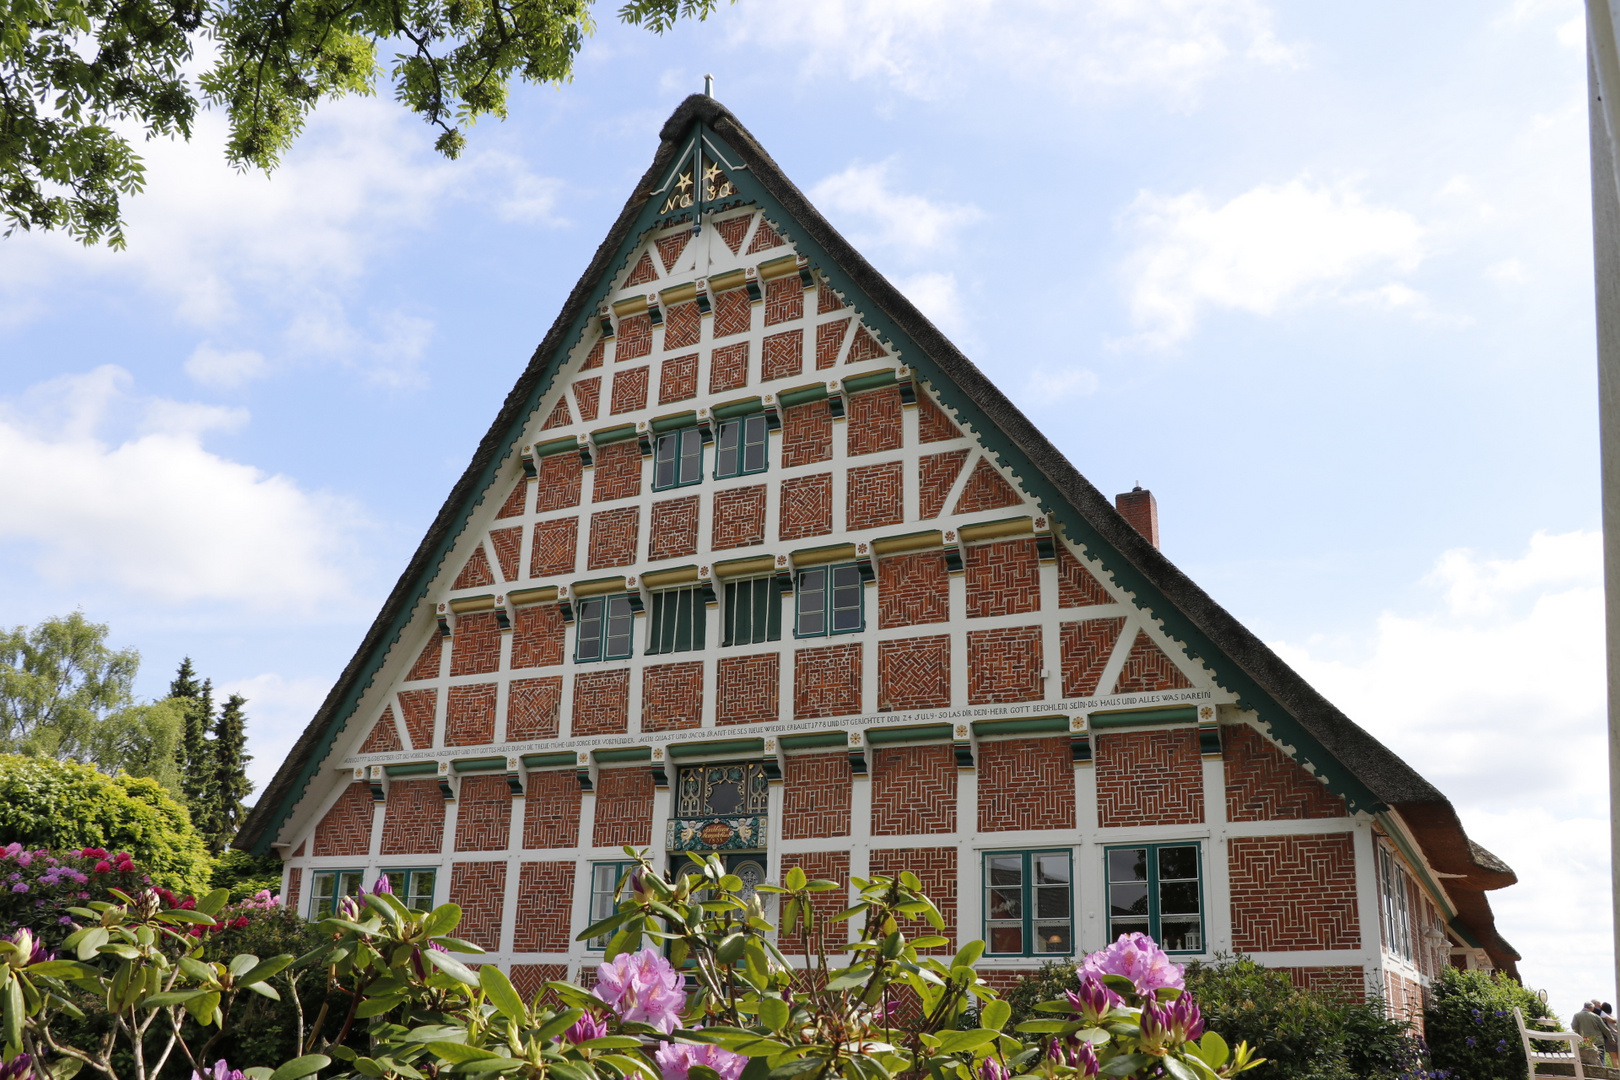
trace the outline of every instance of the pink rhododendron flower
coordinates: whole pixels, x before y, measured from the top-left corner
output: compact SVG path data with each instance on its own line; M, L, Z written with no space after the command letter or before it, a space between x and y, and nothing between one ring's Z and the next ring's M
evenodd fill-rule
M113 865L104 859L95 864L93 869L95 873L104 873L111 872Z
M4 858L11 858L16 856L23 850L21 844L16 842L7 845L0 853Z
M1082 976L1092 976L1100 980L1103 975L1120 975L1131 980L1139 994L1148 995L1161 988L1184 989L1183 967L1172 962L1149 936L1139 933L1123 934L1111 945L1086 957L1081 968Z
M1079 992L1065 991L1071 1008L1088 1026L1097 1026L1113 1007L1123 1004L1123 1000L1093 975L1085 974L1081 979Z
M607 1035L607 1025L590 1013L586 1013L563 1033L561 1040L571 1045L575 1045Z
M655 1059L661 1070L664 1080L687 1080L690 1068L695 1065L702 1065L714 1069L723 1080L737 1080L749 1061L747 1057L710 1044L695 1044L662 1043L655 1053Z
M648 945L636 954L623 954L599 965L596 995L613 1006L620 1018L627 1022L644 1022L667 1034L675 1028L685 1003L684 978L665 958ZM679 1076L684 1080L684 1068Z

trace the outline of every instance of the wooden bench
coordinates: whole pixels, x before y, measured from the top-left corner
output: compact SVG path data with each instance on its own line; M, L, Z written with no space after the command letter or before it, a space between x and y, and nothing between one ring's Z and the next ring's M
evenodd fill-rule
M1579 1052L1582 1036L1575 1032L1530 1030L1520 1008L1515 1005L1513 1012L1528 1065L1528 1075L1531 1080L1539 1076L1549 1076L1555 1074L1538 1072L1541 1064L1565 1066L1573 1066L1573 1076L1580 1080L1585 1080L1585 1074ZM1569 1045L1569 1050L1546 1052L1537 1050L1531 1040L1539 1042L1559 1042ZM1556 1020L1542 1018L1534 1021L1537 1025L1556 1024ZM1559 1075L1571 1075L1560 1070Z

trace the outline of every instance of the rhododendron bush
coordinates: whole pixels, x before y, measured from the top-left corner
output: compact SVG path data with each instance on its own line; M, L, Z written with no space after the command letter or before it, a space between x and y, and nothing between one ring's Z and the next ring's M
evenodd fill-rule
M580 935L608 941L591 987L553 981L526 1001L496 965L462 962L482 950L454 936L462 911L452 903L427 912L409 910L381 883L318 924L322 944L309 954L205 963L193 928L216 929L225 910L223 889L187 907L149 888L69 909L74 927L54 958L24 932L0 943L0 1020L8 1069L63 1080L81 1066L111 1078L196 1074L195 1080L236 1080L238 1072L212 1054L243 991L275 997L302 972L326 979L331 990L317 1016L298 1014L297 1057L275 1068L244 1068L241 1080L299 1080L304 1077L436 1080L453 1076L572 1080L990 1080L1125 1077L1213 1080L1237 1075L1258 1063L1243 1045L1233 1048L1205 1028L1196 1003L1184 992L1181 972L1148 937L1129 935L1083 961L1078 990L1039 1007L1040 1016L1009 1029L1010 1008L975 972L984 944L972 941L950 956L942 918L912 873L855 880L851 906L831 915L825 902L847 887L790 870L783 884L750 891L713 856L668 881L653 871L647 854L626 851L639 861L619 884L617 911ZM97 1047L70 1046L54 1035L51 1023L73 1003L97 993L116 1021ZM209 1035L187 1040L187 1017ZM768 919L766 894L781 919Z

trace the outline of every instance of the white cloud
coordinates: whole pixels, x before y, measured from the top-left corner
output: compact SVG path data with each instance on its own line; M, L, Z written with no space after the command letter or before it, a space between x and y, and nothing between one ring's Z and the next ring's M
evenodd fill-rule
M1428 612L1383 614L1362 655L1348 659L1287 643L1273 645L1306 679L1439 787L1455 804L1471 836L1515 867L1520 884L1490 895L1501 932L1526 957L1520 967L1529 985L1549 988L1560 1009L1612 984L1607 831L1608 796L1601 537L1595 532L1536 534L1518 558L1489 558L1464 549L1445 552L1425 582L1438 601Z
M1294 66L1300 62L1300 49L1277 39L1270 10L1256 0L1023 0L1013 3L990 0L823 0L814 4L762 4L742 7L731 34L734 45L763 43L795 51L803 78L839 77L883 82L904 94L930 100L978 93L987 81L1035 81L1067 97L1124 89L1145 89L1183 100L1222 69L1243 64Z
M267 364L262 354L253 350L222 350L207 341L199 344L185 362L184 369L188 375L201 384L222 389L236 388L267 373Z
M964 310L954 273L928 271L902 278L895 283L901 292L933 322L948 333L965 329Z
M869 165L855 164L818 182L810 191L811 200L831 218L855 224L850 240L859 247L885 247L914 258L952 247L957 230L983 217L977 206L935 202L923 196L895 190L890 183L888 162Z
M216 701L235 692L248 700L246 706L248 746L254 759L247 767L247 774L254 787L254 798L260 795L333 685L333 679L315 677L289 678L277 673L265 673L243 679L226 682L216 689Z
M1165 346L1189 337L1204 310L1224 307L1268 316L1290 302L1333 292L1368 275L1413 271L1424 256L1424 227L1406 211L1367 204L1355 191L1319 184L1304 176L1281 185L1261 185L1217 206L1200 190L1170 197L1143 191L1122 216L1122 226L1139 241L1123 268L1128 285L1131 312L1144 344ZM1354 295L1390 306L1410 306L1419 295L1402 282L1387 282Z
M335 498L305 491L292 480L209 452L201 441L206 432L238 429L249 420L245 410L134 396L130 373L110 365L36 385L12 402L0 402L0 490L0 537L13 561L32 562L40 575L58 586L114 587L141 601L175 608L216 602L256 611L307 615L317 609L349 615L355 597L345 562L346 538L358 523L353 509Z
M1088 396L1096 392L1099 386L1099 380L1096 373L1086 368L1073 367L1069 368L1037 370L1029 376L1023 396L1037 408L1077 397Z

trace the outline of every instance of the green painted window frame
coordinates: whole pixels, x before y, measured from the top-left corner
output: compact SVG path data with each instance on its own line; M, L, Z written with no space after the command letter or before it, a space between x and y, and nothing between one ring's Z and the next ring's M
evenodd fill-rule
M309 902L309 921L314 922L332 915L338 900L343 896L359 896L363 888L364 868L318 868L311 871ZM332 885L323 892L321 887L323 879L328 879Z
M439 873L439 867L419 867L385 867L380 870L379 877L387 877L396 898L409 909L430 912L433 908ZM427 876L425 892L422 886L422 876Z
M1208 952L1203 864L1203 842L1195 840L1107 845L1104 849L1105 898L1108 914L1108 941L1115 941L1121 933L1145 932L1168 953L1186 955L1204 954ZM1168 921L1175 925L1196 923L1197 947L1173 947L1164 938L1165 914L1161 911L1166 885L1182 885L1189 881L1193 881L1197 912L1170 912ZM1166 849L1191 848L1194 853L1195 877L1162 879L1160 873L1160 853ZM1131 913L1122 916L1115 914L1115 886L1128 887L1138 884L1146 884L1147 914ZM1116 879L1114 854L1129 851L1145 851L1145 878Z
M720 421L716 431L714 480L767 472L769 463L769 419L763 411ZM735 439L733 445L728 446L728 438Z
M652 490L662 491L699 484L703 478L703 450L704 442L701 428L693 426L661 433L654 439ZM668 476L663 475L667 468Z
M653 592L646 655L653 655L704 650L706 646L706 606L700 589L695 586Z
M586 598L577 602L576 617L576 642L574 657L576 664L626 659L633 655L634 610L627 593ZM594 641L596 655L586 655L586 649ZM622 633L615 632L615 628L622 626ZM615 642L623 642L616 649Z
M589 883L589 900L587 925L593 925L612 915L616 909L614 898L620 879L638 864L630 860L592 862ZM589 951L605 951L609 935L602 935L588 940L586 944Z
M781 594L774 575L730 581L724 584L722 646L751 645L781 640Z
M864 613L865 581L856 563L835 563L798 570L795 575L795 606L794 637L799 638L820 637L862 632L865 628ZM853 612L853 625L837 626L841 612ZM819 616L821 620L820 628L806 629L807 619ZM812 597L818 597L816 607L808 607L806 601ZM855 602L839 604L840 596L846 600L852 596Z
M1075 955L1074 924L1074 861L1072 848L1036 848L982 852L981 868L983 939L986 943L986 955L1044 957ZM1062 883L1037 881L1036 872L1042 859L1062 858L1066 878ZM1055 894L1060 888L1066 895L1064 916L1040 915L1042 894ZM1017 889L1018 912L1016 916L997 918L998 893L1006 897ZM1011 929L1016 925L1020 946L1016 949L998 947L998 932ZM1062 924L1066 948L1035 948L1052 940L1046 935ZM1017 861L1018 882L996 881L997 872L1007 873L1013 860Z

